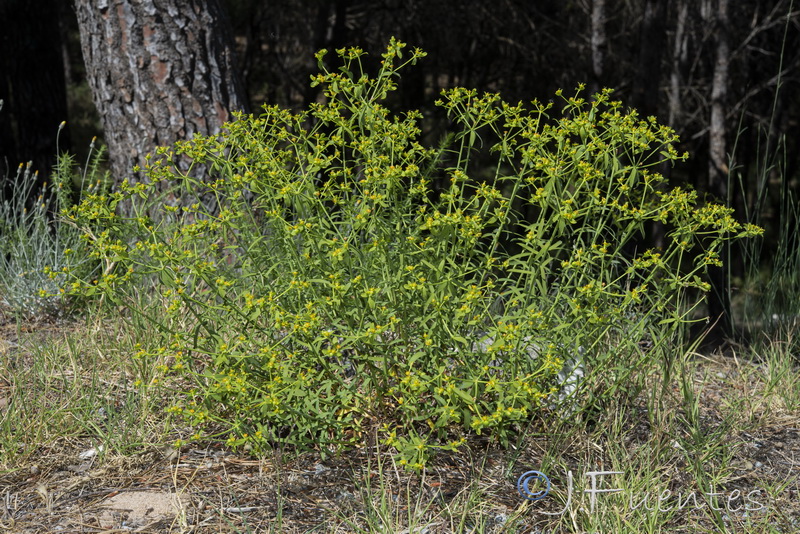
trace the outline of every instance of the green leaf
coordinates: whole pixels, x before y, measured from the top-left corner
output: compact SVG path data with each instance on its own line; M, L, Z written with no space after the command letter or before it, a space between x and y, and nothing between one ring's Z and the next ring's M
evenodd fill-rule
M464 401L467 405L472 406L476 400L466 392L461 389L457 387L453 389L454 393Z

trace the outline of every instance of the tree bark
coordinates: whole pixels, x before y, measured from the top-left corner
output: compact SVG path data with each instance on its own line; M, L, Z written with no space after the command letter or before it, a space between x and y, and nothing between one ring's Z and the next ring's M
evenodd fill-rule
M729 0L717 0L713 16L714 30L716 41L715 59L712 79L709 134L708 190L720 203L729 204L727 179L729 170L727 156L725 113L728 96L730 51L728 39L729 24L728 15ZM733 332L733 325L730 310L730 281L726 269L730 260L729 247L725 246L720 257L726 267L709 267L711 290L708 296L709 312L712 321L717 321L718 334L714 337L729 337Z
M131 171L136 165L144 167L145 156L157 146L169 145L180 139L190 139L194 134L209 135L219 132L223 124L232 118L231 111L246 109L245 92L236 72L233 41L226 15L218 0L74 0L81 34L81 44L94 101L102 119L114 179L118 181L131 177L141 179Z
M711 106L709 133L709 161L708 190L722 202L727 201L727 182L728 166L726 146L725 111L728 98L728 88L730 51L727 34L729 25L728 18L728 0L718 0L717 5L715 25L716 45L716 50L711 93Z
M677 128L677 123L681 120L683 110L682 103L683 81L683 75L688 55L687 21L688 15L688 5L686 1L680 1L678 5L675 25L672 58L672 65L670 75L670 87L668 99L668 109L667 122L670 127Z
M593 93L599 92L603 87L603 82L605 54L607 44L606 27L606 4L605 0L593 0L591 6L591 36L592 80L590 84L590 91Z

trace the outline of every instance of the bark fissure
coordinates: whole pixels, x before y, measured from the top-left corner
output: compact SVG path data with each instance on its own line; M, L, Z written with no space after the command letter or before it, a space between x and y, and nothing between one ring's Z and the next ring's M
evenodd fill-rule
M102 119L111 160L112 172L117 181L127 178L142 179L131 172L135 165L144 167L145 155L159 145L168 145L197 133L205 135L218 133L223 123L232 118L231 111L246 109L243 89L235 71L232 37L223 11L217 0L115 0L99 3L88 0L74 0L81 31L81 42L93 97Z

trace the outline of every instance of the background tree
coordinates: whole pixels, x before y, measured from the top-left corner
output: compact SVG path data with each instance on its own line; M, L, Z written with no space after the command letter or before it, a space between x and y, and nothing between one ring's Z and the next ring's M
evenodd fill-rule
M217 130L232 110L269 103L299 109L322 97L308 79L318 68L312 54L321 48L362 47L375 61L392 35L430 54L405 76L389 107L421 109L431 143L448 127L447 118L432 104L441 89L459 85L500 93L509 101L549 100L557 88L569 90L581 82L615 89L615 97L677 130L691 158L687 164L659 169L676 185L687 185L736 207L740 219L757 212L768 231L766 249L778 229L796 224L790 205L800 189L798 151L775 152L781 146L795 146L800 138L800 100L792 97L800 88L800 15L794 0L645 0L638 2L615 0L496 0L270 0L73 0L78 16L88 78L111 153L113 176L119 181L157 145ZM59 32L41 28L27 32L19 13L32 11L19 0L0 1L6 32L1 34L0 89L12 100L35 92L8 88L33 72L17 69L35 65L37 81L61 70L55 58L30 61L33 46L18 44L35 35L38 45L58 50ZM52 138L65 113L53 108L47 124L51 138L17 131L21 119L10 116L8 102L0 117L0 151L11 154L17 147L42 145L40 152L56 153ZM47 23L63 2L41 0L28 3L37 8L38 25ZM734 280L744 274L737 255L732 253L731 272ZM33 104L55 104L59 99L37 95ZM75 84L69 102L82 101L82 89ZM67 32L68 58L75 55L70 46L77 30ZM236 65L231 58L234 41L242 60ZM101 133L86 120L82 132ZM227 28L226 14L232 16L234 40ZM656 227L650 244L663 240ZM58 82L46 82L51 92L57 90ZM727 288L732 285L723 279L716 287ZM79 60L71 70L80 76ZM246 80L244 86L237 81L237 72ZM720 299L716 312L728 306ZM15 45L16 56L5 51Z
M235 65L233 41L225 12L217 0L75 0L88 81L101 118L109 150L112 173L116 180L127 178L135 165L143 166L146 154L156 147L201 134L215 134L230 117L232 111L246 109L245 93Z
M0 114L0 179L13 174L17 164L32 161L34 170L39 172L43 179L48 175L55 160L59 124L67 119L67 104L59 20L61 3L57 0L3 0L0 4L0 19L4 27L0 35L0 99L5 102ZM60 150L68 150L70 146L68 129L60 133Z
M707 23L713 28L715 53L710 96L708 177L707 189L711 194L729 204L730 198L727 180L729 173L726 128L726 110L728 106L730 50L728 30L729 26L729 0L708 0L704 10ZM709 312L712 321L718 321L718 331L723 335L732 335L729 280L725 275L724 268L711 266L709 272L712 289L708 296ZM723 254L723 263L728 266L729 248L725 247Z

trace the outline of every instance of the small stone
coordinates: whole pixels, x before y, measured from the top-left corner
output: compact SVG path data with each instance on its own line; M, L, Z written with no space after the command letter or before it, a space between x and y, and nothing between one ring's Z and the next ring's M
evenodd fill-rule
M179 449L172 447L167 447L163 450L164 458L167 462L171 462L175 460L179 457L180 453Z
M320 463L316 463L314 466L315 475L319 475L329 470L329 468Z
M99 445L101 446L91 448L79 454L78 457L83 460L91 459L96 456L104 450L104 445Z
M354 494L347 491L342 491L337 497L338 500L350 501L354 501L355 500L355 496Z

